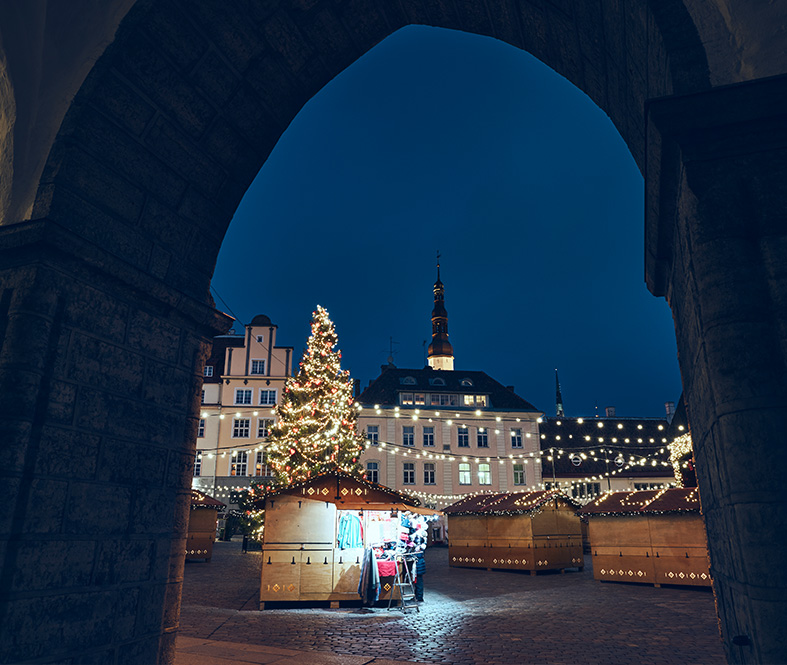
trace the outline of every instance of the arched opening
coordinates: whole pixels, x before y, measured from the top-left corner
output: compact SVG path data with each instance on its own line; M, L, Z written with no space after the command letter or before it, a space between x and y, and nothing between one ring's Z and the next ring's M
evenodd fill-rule
M699 473L727 657L737 662L778 660L784 613L783 576L776 579L761 551L780 542L785 505L777 489L786 462L771 443L784 426L785 363L781 335L780 205L783 198L783 80L750 81L757 74L784 72L745 41L772 32L741 20L735 35L748 59L717 46L710 63L702 55L709 36L723 36L715 11L702 14L692 2L610 5L514 3L490 0L483 5L376 1L347 5L292 0L231 8L223 4L137 2L86 78L58 131L40 176L29 176L20 200L35 200L30 220L4 219L1 389L10 396L7 427L13 459L6 469L13 498L1 579L9 591L2 614L4 659L68 658L76 653L112 660L118 652L139 663L171 658L182 572L183 533L202 364L211 335L228 324L208 303L209 283L222 238L236 206L282 132L307 100L357 58L403 25L424 24L491 36L528 51L587 93L610 116L649 183L646 230L650 288L667 296L675 315L682 369L698 439ZM749 81L746 85L704 92L709 82ZM687 96L652 102L645 102L679 92ZM754 218L756 233L739 228ZM32 629L29 616L47 617ZM684 64L692 75L675 75ZM145 469L141 480L128 469Z

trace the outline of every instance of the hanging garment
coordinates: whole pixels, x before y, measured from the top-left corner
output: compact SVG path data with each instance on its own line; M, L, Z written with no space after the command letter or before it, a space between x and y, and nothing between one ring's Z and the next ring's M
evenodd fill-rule
M350 512L346 512L341 515L338 530L338 547L341 549L358 548L363 547L362 527L360 518L356 515Z
M380 578L377 565L377 562L372 549L368 548L364 552L358 592L361 597L362 604L371 606L378 600L381 588Z

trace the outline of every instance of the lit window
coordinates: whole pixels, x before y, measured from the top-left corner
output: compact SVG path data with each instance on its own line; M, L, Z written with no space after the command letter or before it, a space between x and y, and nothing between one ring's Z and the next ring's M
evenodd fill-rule
M490 463L480 463L478 466L478 480L480 485L491 485L491 478Z
M434 426L425 426L423 429L423 447L434 447Z
M207 378L213 376L214 368L212 365L206 365L204 368L203 372L203 376Z
M251 363L250 374L255 375L265 375L265 360L253 359L252 358Z
M414 426L403 426L403 446L414 446Z
M432 394L430 399L431 405L440 406L458 406L458 396L451 394Z
M274 388L273 390L267 389L260 389L260 405L276 405L276 394L277 392Z
M401 404L404 405L412 405L413 403L413 393L401 393Z
M274 474L267 462L267 454L263 451L257 451L256 455L255 470L255 476L272 477Z
M197 451L194 464L193 470L193 474L196 478L201 475L201 469L202 453L199 451Z
M414 401L415 405L424 405L425 403L425 394L421 394L418 393L414 394Z
M482 431L479 427L477 434L477 447L489 448L488 439L488 434L486 430Z
M248 452L242 451L236 454L232 459L230 471L230 476L246 476L247 472Z
M232 438L250 438L250 419L246 418L242 418L238 419L233 419L233 423Z
M404 462L403 465L403 485L415 485L415 463Z
M368 425L366 429L366 438L371 444L375 446L379 444L379 427L376 425Z
M204 438L205 434L205 419L199 419L198 426L198 430L197 437L200 438Z
M273 420L267 419L258 419L257 438L266 439L270 434L270 430L273 425Z
M478 406L482 406L486 407L488 403L487 400L487 396L485 395L476 395L475 399L476 401L476 405Z
M235 405L251 405L252 401L252 389L235 389Z
M457 431L458 435L458 447L469 447L469 431L467 427L458 427Z
M514 485L526 485L526 479L525 468L524 464L513 464L513 479Z
M375 483L379 483L379 463L375 461L369 461L366 465L366 477L368 481Z
M459 463L459 485L470 485L472 481L471 477L470 464L468 463Z
M424 485L435 485L435 463L424 463Z
M523 448L522 430L520 428L510 429L511 443L511 448Z
M474 406L475 402L474 396L472 395L464 395L463 397L464 405L467 406Z

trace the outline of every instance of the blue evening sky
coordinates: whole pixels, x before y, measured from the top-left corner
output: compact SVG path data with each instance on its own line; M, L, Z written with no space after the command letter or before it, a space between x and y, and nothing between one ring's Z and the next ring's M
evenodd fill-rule
M429 340L436 250L440 249L450 332L458 369L483 370L550 415L554 414L554 368L559 368L567 415L593 415L595 407L616 406L618 415L663 415L665 400L677 401L681 389L671 313L664 300L651 297L644 284L643 180L626 146L607 116L574 86L528 54L496 40L447 30L414 26L396 32L345 70L306 104L279 141L238 208L220 254L212 285L243 324L263 312L279 326L278 344L295 346L297 360L304 348L314 306L325 305L336 324L345 367L366 386L389 357L389 338L393 337L395 365L416 368L424 366L423 340Z

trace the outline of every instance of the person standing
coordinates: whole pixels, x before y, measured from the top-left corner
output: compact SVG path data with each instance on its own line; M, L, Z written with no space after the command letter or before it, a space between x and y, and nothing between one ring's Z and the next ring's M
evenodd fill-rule
M414 585L414 594L416 602L424 602L424 576L426 567L423 550L419 548L415 553L415 569L416 577Z

